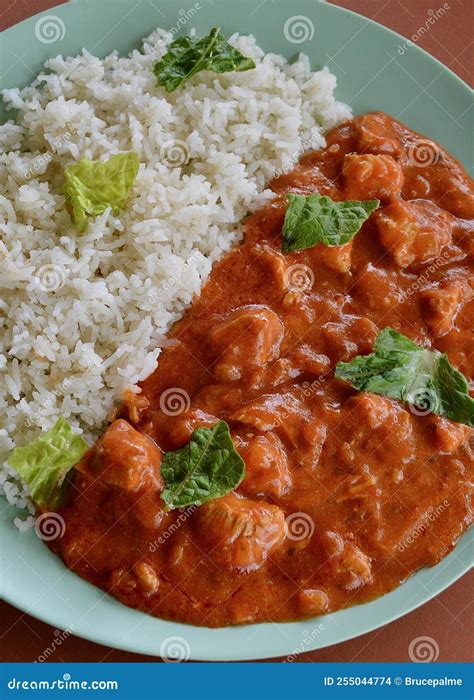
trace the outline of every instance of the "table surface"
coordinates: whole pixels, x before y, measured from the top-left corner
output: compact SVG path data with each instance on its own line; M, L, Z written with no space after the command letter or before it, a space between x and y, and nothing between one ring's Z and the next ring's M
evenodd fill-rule
M474 572L467 574L443 593L410 614L373 632L341 644L300 655L297 660L308 662L344 662L348 661L371 662L386 662L409 661L408 648L412 640L421 636L431 637L439 649L438 661L472 661L471 633L474 623L474 610L472 592L474 588ZM451 0L447 3L419 0L337 0L333 3L348 8L391 28L408 38L414 37L418 44L445 64L467 82L472 84L474 72L472 0ZM48 657L48 661L158 661L155 657L129 653L95 644L71 635L62 636L59 644L59 631L4 603L0 603L0 660L14 662L37 660L54 641L55 651ZM3 0L0 12L0 29L4 29L30 16L59 4L58 0ZM435 9L448 6L444 16L417 39L417 33Z

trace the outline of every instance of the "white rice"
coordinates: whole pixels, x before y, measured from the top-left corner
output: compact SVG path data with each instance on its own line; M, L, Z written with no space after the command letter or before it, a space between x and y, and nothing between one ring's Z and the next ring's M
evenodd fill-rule
M10 503L34 512L25 486L16 477L6 461L14 445L23 445L51 427L61 414L91 441L98 434L113 406L125 390L154 371L164 335L199 291L214 262L241 238L240 220L272 196L264 186L275 173L291 169L303 150L324 146L323 132L350 115L350 109L332 96L337 81L327 68L313 73L303 54L291 66L283 57L262 52L253 38L234 35L229 41L258 64L254 71L217 75L209 72L197 74L185 87L169 94L154 85L153 65L166 51L167 34L159 29L144 41L143 50L121 59L116 52L101 60L85 52L75 58L54 57L31 86L2 93L7 105L19 110L17 119L0 127L0 465L0 487ZM129 201L118 218L107 212L92 222L86 234L80 236L71 222L61 190L64 168L83 157L103 160L120 151L137 151L141 164Z

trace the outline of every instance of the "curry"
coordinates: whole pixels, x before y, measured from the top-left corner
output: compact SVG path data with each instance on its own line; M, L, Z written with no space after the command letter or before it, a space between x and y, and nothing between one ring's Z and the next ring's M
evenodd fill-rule
M389 326L425 347L445 352L453 366L469 379L473 377L472 290L474 187L463 168L441 148L382 113L370 113L346 122L328 134L326 148L305 155L293 170L270 183L276 198L245 221L245 240L215 265L201 295L173 328L156 370L127 400L96 446L89 450L73 474L67 499L58 509L66 524L64 536L51 544L69 568L130 606L162 618L213 627L245 623L302 619L374 599L395 588L419 568L434 565L450 552L473 518L470 502L473 461L472 431L467 425L376 393L358 391L335 375L336 364L371 352L379 331ZM228 424L233 444L245 465L245 475L235 490L197 506L167 509L163 500L163 456L188 444L197 429L215 426L221 420ZM380 204L349 243L333 246L320 244L283 254L282 237L288 193L325 195L335 202L350 200L378 200ZM416 150L421 142L433 150L429 162L418 162Z

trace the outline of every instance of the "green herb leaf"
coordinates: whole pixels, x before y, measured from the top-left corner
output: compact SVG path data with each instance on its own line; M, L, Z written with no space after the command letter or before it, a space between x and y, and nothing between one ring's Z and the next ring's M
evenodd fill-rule
M366 356L358 356L349 362L339 362L336 368L335 377L349 381L357 389L384 395L410 404L420 409L420 414L434 413L470 426L474 426L474 401L469 394L469 384L465 377L450 364L447 356L435 350L431 350L421 347L405 336L390 328L386 328L379 333L374 345L374 352Z
M62 484L67 474L74 465L78 463L88 448L87 444L83 438L73 432L72 428L62 416L51 429L25 447L16 447L9 458L9 462L27 484L30 490L34 502L40 506L55 507L60 499Z
M256 67L253 60L244 56L227 42L218 27L213 27L208 35L200 39L181 37L171 43L167 52L160 61L155 64L153 71L157 79L157 85L165 87L167 92L174 91L195 74L205 70L217 73L223 73L233 71L245 71Z
M318 244L323 244L329 246L339 246L348 243L360 229L362 225L369 217L372 212L379 207L379 200L335 202L329 197L317 193L306 196L295 194L287 194L289 204L286 213L282 233L282 251L285 253L308 248Z
M179 450L166 453L161 466L161 474L165 483L165 490L160 495L169 509L193 505L201 505L209 500L223 496L237 487L245 476L245 464L233 444L227 423L219 420L211 429L199 428L194 431L188 444Z
M139 156L133 152L113 155L108 161L91 161L85 158L65 169L65 193L72 207L75 222L81 232L86 229L88 216L97 216L103 213L110 206L114 214L118 213L124 206L139 169Z

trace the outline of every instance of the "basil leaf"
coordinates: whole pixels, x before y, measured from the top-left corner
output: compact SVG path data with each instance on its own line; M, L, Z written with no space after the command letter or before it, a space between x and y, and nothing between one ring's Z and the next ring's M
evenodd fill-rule
M223 496L231 491L240 484L245 474L245 464L233 444L227 423L219 420L211 429L199 428L194 431L188 444L182 448L165 454L161 467L161 474L165 483L165 490L160 495L169 509L193 505L201 505L209 500Z
M350 382L356 389L384 395L419 407L421 413L434 413L470 426L474 426L474 399L469 396L469 385L467 379L450 364L447 356L437 351L423 348L393 329L387 328L379 333L374 345L374 352L366 356L358 356L349 362L338 362L335 373L336 377Z
M153 71L157 79L157 85L165 87L167 92L174 91L195 74L205 70L217 73L223 73L233 71L245 71L256 67L253 60L244 56L227 42L218 27L213 27L208 35L200 39L181 37L173 41L170 45L167 52L160 61L155 64Z
M318 244L323 244L329 246L339 246L348 243L360 229L362 225L369 217L372 212L379 207L379 200L335 202L329 197L317 193L306 196L295 194L287 194L289 204L285 216L282 233L282 251L285 253L308 248Z
M72 207L74 220L79 229L83 231L87 225L87 217L101 215L109 206L116 215L123 208L136 177L139 167L139 156L133 152L113 155L108 161L91 161L85 158L65 169L65 193Z
M51 429L25 447L16 447L13 451L8 460L10 464L27 484L34 502L39 505L53 507L59 504L62 484L67 474L74 465L78 463L88 448L87 444L81 436L74 433L69 423L62 416Z

